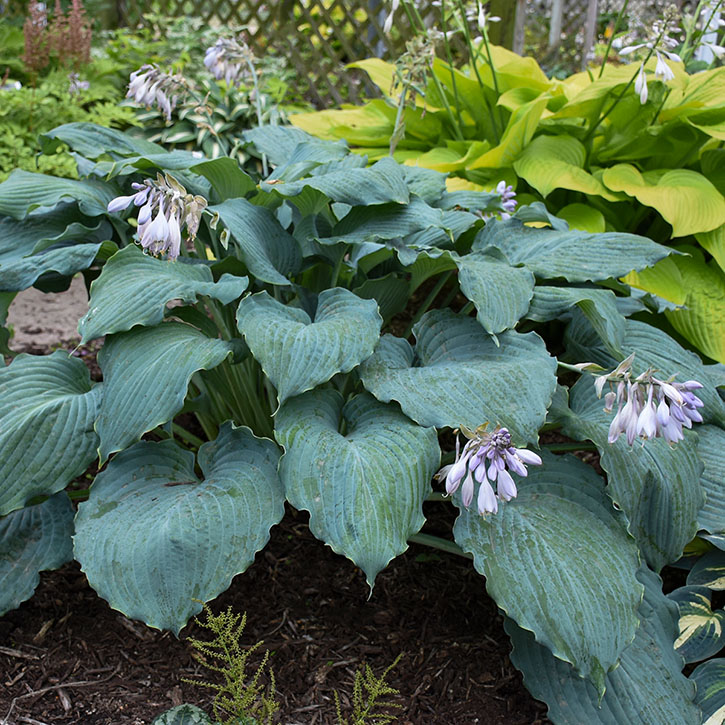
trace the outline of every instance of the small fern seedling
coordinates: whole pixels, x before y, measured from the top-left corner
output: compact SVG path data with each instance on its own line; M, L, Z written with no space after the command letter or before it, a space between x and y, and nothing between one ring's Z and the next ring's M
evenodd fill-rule
M365 663L359 667L355 674L352 697L353 712L350 721L343 717L338 692L334 692L337 715L339 725L386 725L397 720L397 715L384 711L394 709L403 709L401 705L386 698L399 695L399 691L388 684L386 679L391 670L396 666L402 657L402 653L388 666L379 678L375 676L371 668Z
M189 637L188 641L196 651L194 657L205 668L220 675L222 682L201 681L184 678L182 681L214 690L216 694L212 705L214 718L223 725L270 725L279 706L274 697L275 685L273 672L267 665L270 653L266 651L259 666L249 680L246 673L248 657L264 643L258 642L250 647L243 648L240 642L246 623L246 613L240 616L230 608L215 616L208 605L204 604L205 621L195 618L198 625L212 633L213 639L206 641ZM270 684L266 687L259 682L267 668Z

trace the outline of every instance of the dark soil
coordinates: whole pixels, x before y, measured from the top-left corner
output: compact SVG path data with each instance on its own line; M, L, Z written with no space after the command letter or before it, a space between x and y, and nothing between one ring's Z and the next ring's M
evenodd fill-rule
M484 582L468 560L414 545L379 575L371 599L361 571L310 535L305 514L290 509L282 523L273 529L270 542L251 567L211 605L215 612L227 607L248 614L244 642L250 645L261 639L270 651L281 708L280 723L314 725L335 724L334 689L340 693L343 703L349 702L354 672L364 661L379 675L401 652L404 656L387 679L400 693L400 724L530 725L547 723L544 706L531 698L508 659L509 645L495 603L486 596ZM93 725L143 725L172 705L187 701L207 708L210 692L180 680L210 675L192 658L186 635L207 639L206 633L193 623L182 632L180 640L127 619L98 598L75 563L42 575L36 596L0 620L0 724L12 706L7 725L25 723L75 723ZM432 519L431 532L442 532L447 514L436 513L448 503L429 503L426 512Z

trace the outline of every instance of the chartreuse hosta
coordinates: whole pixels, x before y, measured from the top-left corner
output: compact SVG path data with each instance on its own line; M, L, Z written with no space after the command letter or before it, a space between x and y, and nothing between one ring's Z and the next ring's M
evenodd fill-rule
M556 723L699 723L694 683L681 674L676 604L663 595L658 572L679 559L699 530L707 540L711 567L725 567L725 497L723 493L725 405L716 388L725 381L722 365L708 365L652 323L649 301L616 280L666 259L671 250L634 234L577 232L539 206L514 209L510 193L446 192L444 175L382 159L371 166L340 143L317 140L296 129L264 128L248 133L250 149L266 155L274 171L258 184L229 159L207 161L92 125L66 125L47 135L46 147L67 143L79 163L80 181L18 171L0 186L0 266L4 311L16 292L32 285L58 290L78 270L91 282L89 309L77 328L85 342L106 336L99 357L104 383L92 383L82 362L61 351L45 356L19 355L0 371L0 611L8 611L32 595L40 572L76 558L98 594L126 615L175 633L248 567L283 514L285 500L309 513L313 534L361 568L372 589L378 572L416 540L467 553L505 616L516 662L533 694L548 702ZM421 504L430 497L460 510L449 542L420 533L425 521ZM606 479L562 448L598 448ZM64 489L97 459L104 466L87 492ZM208 439L203 443L174 422L182 411L196 415ZM454 430L466 439L462 450L440 452L438 434ZM557 428L578 444L541 445L539 434Z

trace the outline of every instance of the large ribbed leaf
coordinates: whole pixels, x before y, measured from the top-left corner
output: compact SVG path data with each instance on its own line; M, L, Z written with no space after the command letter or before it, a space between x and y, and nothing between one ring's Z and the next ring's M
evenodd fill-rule
M602 400L597 399L591 377L582 378L571 388L570 411L564 415L563 433L578 440L589 439L596 444L601 456L601 465L608 475L608 492L617 506L623 510L629 521L629 527L650 566L658 571L665 565L679 558L685 546L694 536L697 530L697 516L705 498L699 482L702 465L698 456L697 435L685 430L685 440L672 448L662 437L629 446L624 435L613 444L608 443L608 432L613 414L604 413Z
M116 456L95 480L88 501L80 504L76 519L75 554L92 587L114 608L155 628L179 631L191 616L202 610L198 600L209 601L228 587L233 577L246 569L269 538L269 528L282 519L284 496L277 472L279 450L270 440L257 438L247 428L235 428L225 422L216 440L201 445L197 459L204 480L196 476L193 454L168 441L157 443L141 442Z
M621 350L625 332L624 319L617 309L613 291L593 288L559 287L537 285L526 316L529 319L540 322L556 319L576 305L586 317L599 336L603 343L612 354L624 357Z
M24 219L30 211L39 207L53 207L61 201L77 201L82 212L92 216L97 216L105 213L108 203L115 195L112 187L99 181L81 181L51 176L15 169L4 182L0 183L0 214L9 216L15 219Z
M725 552L718 548L713 550L698 558L687 575L687 584L704 586L710 589L720 591L725 591Z
M535 642L533 636L509 619L504 625L514 645L510 660L523 672L525 685L532 695L548 704L550 719L558 725L660 725L667 723L682 725L701 725L699 709L693 702L695 687L681 674L682 660L673 648L676 632L676 606L661 593L661 581L651 572L642 568L637 576L645 586L644 598L638 612L641 623L631 644L623 650L619 666L608 673L605 682L606 691L602 699L593 684L579 676L572 666L554 657L546 648ZM601 627L606 628L609 622L601 621Z
M704 466L700 482L706 496L705 501L698 515L698 528L713 534L725 532L725 429L712 425L704 425L697 428L699 440L698 452Z
M533 294L535 280L533 274L527 269L514 267L492 256L478 253L473 253L455 259L459 272L459 281L462 293L476 305L478 321L488 333L496 334L515 326L518 321L526 312Z
M218 214L230 233L242 260L253 275L264 282L280 285L290 284L287 276L297 271L301 262L301 252L295 239L283 229L272 212L265 208L253 205L245 199L237 198L227 200L221 204L209 207L210 211Z
M331 200L355 206L364 206L394 202L404 204L408 202L410 197L401 166L387 156L368 168L355 168L335 170L328 173L321 173L316 169L314 175L300 180L274 185L274 190L285 196L294 196L300 193L304 187L310 187L322 192ZM267 189L273 187L265 185Z
M721 610L713 611L711 603L712 593L706 586L690 585L675 589L667 596L678 604L679 618L678 622L679 634L674 646L687 663L702 661L718 653L725 644L723 628L725 624L725 611Z
M702 711L702 725L721 725L725 720L725 659L720 658L710 660L699 665L690 675L690 679L695 683L697 690L695 701Z
M65 124L43 134L42 139L44 150L49 152L64 143L87 158L94 159L107 154L128 156L132 155L161 153L165 151L163 147L139 137L132 136L123 132L95 124L78 122ZM48 139L52 139L54 143L49 143Z
M376 301L362 299L344 288L333 288L320 293L314 320L303 310L284 305L265 292L249 296L242 300L237 311L237 323L252 353L277 389L280 405L288 398L311 389L329 380L338 372L348 372L370 356L378 340L382 322Z
M190 170L205 177L211 184L221 201L233 198L244 197L248 193L256 189L256 185L250 176L243 171L234 159L227 157L222 157L191 166Z
M676 380L683 382L694 378L705 386L696 392L705 405L700 410L705 422L725 426L725 405L716 388L724 383L722 365L704 365L698 355L685 349L663 331L640 321L626 319L625 324L625 335L622 347L625 354L636 353L633 367L635 374L640 374L650 366L658 371L658 377L665 379L676 373ZM565 339L567 349L581 361L593 361L610 370L620 362L621 358L614 358L601 347L596 334L584 317L573 320L566 330Z
M344 405L340 394L333 390L316 390L290 400L282 406L276 417L276 438L286 449L280 465L280 475L289 501L297 508L310 511L310 531L338 553L345 555L363 570L371 588L377 574L394 557L406 550L408 537L419 530L424 522L422 507L440 456L435 431L415 424L399 412L396 406L381 404L367 394L359 395ZM339 432L342 421L344 433Z
M39 572L57 568L73 558L72 541L74 509L66 493L58 493L42 503L17 510L0 519L0 616L13 609L32 596L39 582Z
M462 425L474 429L486 421L508 427L517 443L535 442L556 386L556 361L549 356L541 339L534 333L521 334L511 331L500 334L497 345L475 319L444 310L435 310L423 316L413 329L417 342L415 349L405 340L387 334L382 337L374 353L361 367L360 374L366 389L383 402L397 400L406 414L421 425L454 428Z
M669 249L641 236L619 232L593 234L579 230L559 231L551 229L525 227L519 220L512 219L502 222L493 220L488 222L476 238L473 249L482 251L492 247L501 250L512 265L523 264L537 276L546 279L563 278L571 282L596 281L624 275L634 269L638 270L650 266L670 253Z
M61 490L76 476L83 472L94 458L98 439L93 428L101 396L101 385L92 386L88 370L82 362L62 351L57 351L49 356L18 355L8 367L0 368L0 516L22 507L35 495L56 493Z
M556 456L544 453L542 468L530 468L528 477L520 481L518 497L502 506L496 515L483 517L473 510L462 509L454 528L455 541L465 550L474 554L474 566L486 579L487 590L499 606L523 628L533 631L537 641L550 649L555 656L572 664L581 676L589 678L601 692L607 672L617 663L621 652L633 639L637 623L636 611L642 596L642 587L634 577L639 564L638 548L626 531L624 519L614 510L604 490L604 482L590 467L571 456Z
M194 303L200 295L212 297L226 305L241 295L247 287L248 278L224 274L215 284L210 269L205 265L166 261L145 254L134 244L115 254L105 265L101 274L92 284L88 313L81 319L78 326L84 342L101 336L131 329L135 325L154 326L163 320L167 302L178 299L186 303Z
M179 322L167 322L154 327L139 328L109 338L99 354L98 359L104 375L104 393L96 426L100 439L99 454L103 462L112 453L123 449L136 441L146 432L168 421L182 408L189 382L195 371L214 368L231 353L232 348L228 342L209 338L195 328Z

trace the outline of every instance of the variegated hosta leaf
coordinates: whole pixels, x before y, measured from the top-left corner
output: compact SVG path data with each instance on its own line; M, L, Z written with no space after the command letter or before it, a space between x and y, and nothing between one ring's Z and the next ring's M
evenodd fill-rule
M459 272L459 281L462 293L476 306L478 321L487 332L495 334L515 326L518 321L526 312L533 294L535 281L533 273L524 268L512 267L506 262L485 254L473 253L455 259Z
M718 548L706 554L697 560L687 576L687 584L704 586L710 589L720 591L725 590L725 552Z
M344 288L327 289L319 294L314 321L304 310L285 305L264 292L248 296L240 302L237 312L237 324L254 356L277 389L280 405L288 398L311 389L329 380L337 373L350 371L371 355L378 339L382 322L375 300L364 300Z
M633 641L622 651L619 666L609 672L604 683L606 689L603 698L590 682L580 677L572 666L552 656L549 650L536 642L530 633L520 628L510 619L506 620L505 627L514 644L511 659L514 665L523 672L525 685L534 697L548 703L548 717L558 725L660 725L667 723L682 725L701 725L699 709L693 702L695 687L681 674L682 660L673 647L676 631L676 606L662 594L660 579L644 567L638 574L638 579L645 584L645 595L638 612L640 623ZM606 620L599 623L604 632L609 625Z
M725 532L725 430L717 426L711 425L703 425L696 428L699 440L698 452L704 466L701 478L701 484L706 496L705 501L698 515L698 528L713 534Z
M117 455L94 481L88 501L80 504L76 519L75 554L92 587L114 608L155 628L168 629L177 634L191 616L202 610L198 600L209 601L228 587L233 577L246 569L269 538L269 528L281 520L284 510L284 495L277 472L279 451L271 440L256 438L248 428L235 428L225 422L216 439L201 446L197 460L204 477L200 481L195 472L193 454L166 440L160 443L141 442Z
M289 501L297 508L310 511L310 529L316 537L326 542L335 552L345 555L363 570L371 588L377 574L396 556L406 550L408 537L419 530L424 522L422 504L430 488L430 481L439 464L440 454L434 429L420 427L401 414L396 406L381 404L367 394L357 396L345 404L337 391L320 389L299 396L286 402L276 415L276 438L286 449L280 465L280 475Z
M690 679L696 684L697 690L695 701L702 710L701 725L721 725L725 720L725 659L720 658L710 660L702 663L690 674Z
M723 628L725 624L725 611L721 610L713 611L711 605L712 593L706 586L688 585L675 590L667 596L679 606L679 633L674 646L687 663L702 661L718 653L725 644L723 636Z
M499 249L513 265L523 264L538 277L546 279L563 278L570 282L596 281L624 275L634 269L638 270L650 266L670 253L669 249L641 236L619 232L593 234L578 230L559 231L548 229L526 227L518 220L512 219L502 222L493 220L487 223L474 242L473 249L483 251L491 247Z
M290 285L288 276L297 271L301 262L301 253L297 242L279 223L272 212L268 209L254 205L241 197L227 200L220 204L208 207L211 212L219 214L223 224L229 231L241 259L256 278L262 281L277 285Z
M230 343L217 339L211 339L192 326L177 322L167 322L155 327L142 327L110 337L105 343L98 357L104 376L104 393L96 426L100 438L99 455L104 462L110 454L123 449L136 441L146 432L170 420L182 408L190 379L197 370L209 370L221 363L232 351Z
M677 373L676 381L683 382L694 378L705 386L696 392L705 405L700 410L705 423L715 423L725 427L725 404L717 390L717 386L722 384L722 365L704 365L698 355L683 348L672 338L661 330L638 320L626 319L624 339L622 345L623 352L627 355L635 353L633 369L636 376L651 366L658 371L658 377L665 379ZM593 361L610 371L622 360L613 357L603 348L595 331L583 316L578 316L568 326L565 335L565 344L570 356L575 356L576 362Z
M615 504L623 510L629 522L629 529L637 541L648 563L657 570L679 558L685 546L694 536L697 530L697 514L705 498L699 482L702 465L698 455L697 435L685 430L685 440L672 447L661 437L629 446L624 435L612 444L608 443L608 431L614 413L608 414L603 410L603 401L597 398L592 379L587 377L579 380L570 390L570 410L563 413L563 433L577 440L590 439L596 444L601 456L601 465L608 475L608 492Z
M200 295L208 296L227 304L241 295L247 287L248 279L225 274L216 283L208 266L161 260L144 253L137 246L131 245L116 253L105 265L100 276L92 283L88 313L80 320L78 328L84 342L104 335L128 330L137 325L155 325L162 321L167 301L178 299L186 303L194 303Z
M98 411L102 386L92 384L88 370L82 362L61 350L47 356L18 355L8 367L0 368L0 515L6 514L25 505L33 496L53 494L61 490L76 476L83 472L95 456L98 439L93 427Z
M610 290L591 288L559 287L536 285L526 317L538 322L556 319L576 305L588 320L609 352L622 360L625 356L621 350L624 339L625 331L624 319L617 309L614 293Z
M417 342L415 349L405 340L387 334L382 337L373 355L361 366L360 374L366 389L383 402L397 400L406 414L421 425L454 428L462 425L473 429L485 422L507 426L517 444L535 442L556 386L556 361L550 357L541 339L534 333L520 334L509 330L498 337L498 346L475 319L444 310L435 310L425 314L413 329Z
M0 519L0 616L17 607L32 596L39 581L39 572L57 568L73 558L72 542L74 510L67 495L61 492L49 498L42 503L17 510Z
M462 509L454 528L455 541L465 550L474 554L474 567L486 578L487 591L500 607L522 627L533 632L538 642L546 646L555 656L572 664L580 676L589 678L601 692L607 672L615 666L622 651L633 639L637 625L636 612L642 596L642 586L634 576L640 561L635 541L627 533L623 517L614 510L604 490L604 482L590 467L571 456L557 456L543 453L543 466L529 469L528 477L520 480L518 498L502 505L497 514L482 517L473 509Z

